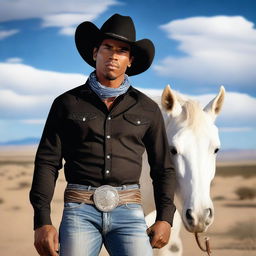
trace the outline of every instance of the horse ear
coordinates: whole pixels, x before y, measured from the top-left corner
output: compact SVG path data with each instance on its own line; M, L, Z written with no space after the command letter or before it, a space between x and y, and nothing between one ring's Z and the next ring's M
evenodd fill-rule
M213 120L215 120L217 116L220 112L221 111L224 100L225 94L225 90L224 86L221 86L219 92L217 96L205 106L204 111L208 113L212 116Z
M173 116L177 116L182 112L182 108L176 97L175 92L172 91L170 85L167 85L164 90L162 94L161 101L162 106L167 112L167 113L172 115Z

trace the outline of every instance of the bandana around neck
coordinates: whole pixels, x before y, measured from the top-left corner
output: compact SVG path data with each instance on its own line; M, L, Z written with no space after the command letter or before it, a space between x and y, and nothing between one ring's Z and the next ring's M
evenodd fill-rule
M102 100L108 98L113 97L117 97L120 95L124 94L129 88L131 84L130 83L127 75L125 74L124 80L122 84L117 88L113 88L109 87L103 85L97 80L95 71L91 73L88 79L89 85L90 87Z

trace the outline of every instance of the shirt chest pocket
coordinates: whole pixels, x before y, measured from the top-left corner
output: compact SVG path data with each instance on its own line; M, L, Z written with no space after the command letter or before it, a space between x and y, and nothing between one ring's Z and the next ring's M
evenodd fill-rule
M83 140L87 137L95 124L94 122L97 120L97 116L95 113L83 112L72 112L74 113L69 113L66 118L66 128L69 137L74 139Z
M125 114L124 117L125 120L132 124L136 126L141 126L148 125L150 123L149 119L146 118L140 115L132 114Z
M95 113L83 112L76 113L76 112L74 113L69 113L67 117L67 119L70 119L77 122L83 122L85 123L92 120L96 119L96 117L97 117Z
M136 135L137 135L140 137L144 136L144 135L150 124L150 120L148 118L141 115L131 114L124 114L124 120L127 121L123 124L127 127L124 127L124 131L125 130L129 133Z

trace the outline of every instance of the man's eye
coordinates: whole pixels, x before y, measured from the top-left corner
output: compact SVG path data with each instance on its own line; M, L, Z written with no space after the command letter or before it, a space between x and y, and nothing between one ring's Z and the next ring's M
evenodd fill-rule
M126 53L130 50L126 48L122 48L121 47L120 52Z
M103 48L106 49L110 49L112 47L109 45L103 45Z

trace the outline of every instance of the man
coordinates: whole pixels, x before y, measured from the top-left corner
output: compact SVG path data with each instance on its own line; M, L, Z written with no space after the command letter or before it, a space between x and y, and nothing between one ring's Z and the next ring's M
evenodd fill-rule
M152 248L160 248L168 242L175 208L173 201L175 174L170 158L164 125L161 113L156 103L131 86L127 75L134 75L144 72L151 65L154 55L154 47L151 41L147 39L136 41L134 24L130 17L115 14L106 21L100 29L90 22L84 22L78 26L75 37L77 49L84 60L96 69L90 75L86 83L63 94L56 98L51 108L38 149L36 156L33 182L30 194L30 199L34 209L35 247L40 255L57 256L58 245L60 242L60 256L98 256L103 243L111 256L152 256ZM147 230L141 205L139 185L143 151L147 150L153 183L157 214L156 223ZM50 205L59 171L65 158L65 176L68 183L64 198L65 203L59 238L50 218Z

